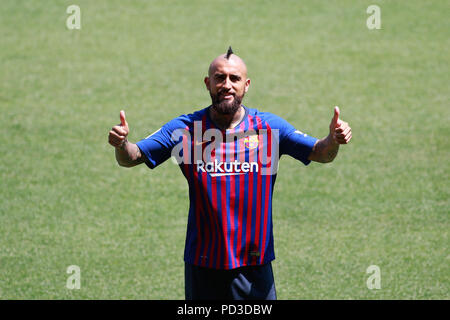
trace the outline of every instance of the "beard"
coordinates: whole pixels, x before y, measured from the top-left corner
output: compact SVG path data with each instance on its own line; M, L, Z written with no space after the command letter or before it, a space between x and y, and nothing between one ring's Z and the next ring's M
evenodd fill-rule
M234 96L232 103L225 99L221 98L221 96L223 92L218 92L218 93L214 95L210 92L210 94L212 101L212 108L218 113L224 115L231 115L236 113L239 109L245 93L241 96L235 95Z

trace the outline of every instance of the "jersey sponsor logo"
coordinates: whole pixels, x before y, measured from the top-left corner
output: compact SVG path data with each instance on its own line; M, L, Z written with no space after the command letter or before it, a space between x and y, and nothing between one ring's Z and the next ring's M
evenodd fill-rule
M177 164L195 165L197 172L205 172L213 176L235 175L255 172L262 175L272 175L276 174L278 168L279 152L279 129L260 129L256 130L250 129L247 131L227 132L224 137L222 132L216 128L212 128L202 131L202 121L194 121L193 128L176 129L172 133L171 137L172 141L179 142L171 149L171 156ZM254 159L250 158L250 162L244 162L234 161L229 159L238 159L243 160L243 157L248 157L250 152ZM228 162L213 161L214 158L229 160ZM242 141L242 147L240 147Z
M219 176L236 175L257 172L259 171L259 167L257 162L240 162L236 160L232 162L224 162L216 160L209 162L198 161L196 166L197 172L201 172L208 173L213 177Z

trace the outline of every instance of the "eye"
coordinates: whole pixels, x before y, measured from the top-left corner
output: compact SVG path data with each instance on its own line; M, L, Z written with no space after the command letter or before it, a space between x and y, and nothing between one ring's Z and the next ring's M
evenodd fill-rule
M226 76L223 74L219 74L215 75L215 77L216 81L220 81L221 82L225 80Z
M231 74L230 79L232 82L237 82L241 80L241 77L237 75L232 75Z

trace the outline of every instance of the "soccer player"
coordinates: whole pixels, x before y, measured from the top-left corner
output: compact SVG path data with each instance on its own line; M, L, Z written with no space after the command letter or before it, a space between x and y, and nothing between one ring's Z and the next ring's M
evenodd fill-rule
M272 198L279 158L285 153L307 165L312 161L324 163L333 161L337 154L340 144L347 144L353 135L348 124L339 118L339 108L335 107L328 134L324 139L317 139L301 132L283 119L273 114L246 107L242 103L245 93L249 90L250 82L244 61L230 50L212 61L204 81L212 100L211 105L194 113L180 116L163 125L159 130L135 144L127 140L129 130L124 111L120 111L120 124L113 127L109 134L109 142L115 149L116 160L121 166L132 167L144 163L152 170L172 156L176 159L189 185L189 198L190 202L184 255L185 267L185 299L277 299L271 263L275 259L272 222Z

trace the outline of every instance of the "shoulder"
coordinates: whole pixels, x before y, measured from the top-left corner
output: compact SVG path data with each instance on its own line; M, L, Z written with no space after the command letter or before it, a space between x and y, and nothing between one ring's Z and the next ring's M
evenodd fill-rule
M258 118L260 119L262 123L266 124L271 127L270 128L274 129L285 130L292 130L293 126L287 121L281 117L277 115L270 112L264 112L254 108L249 108L249 115L253 117Z

